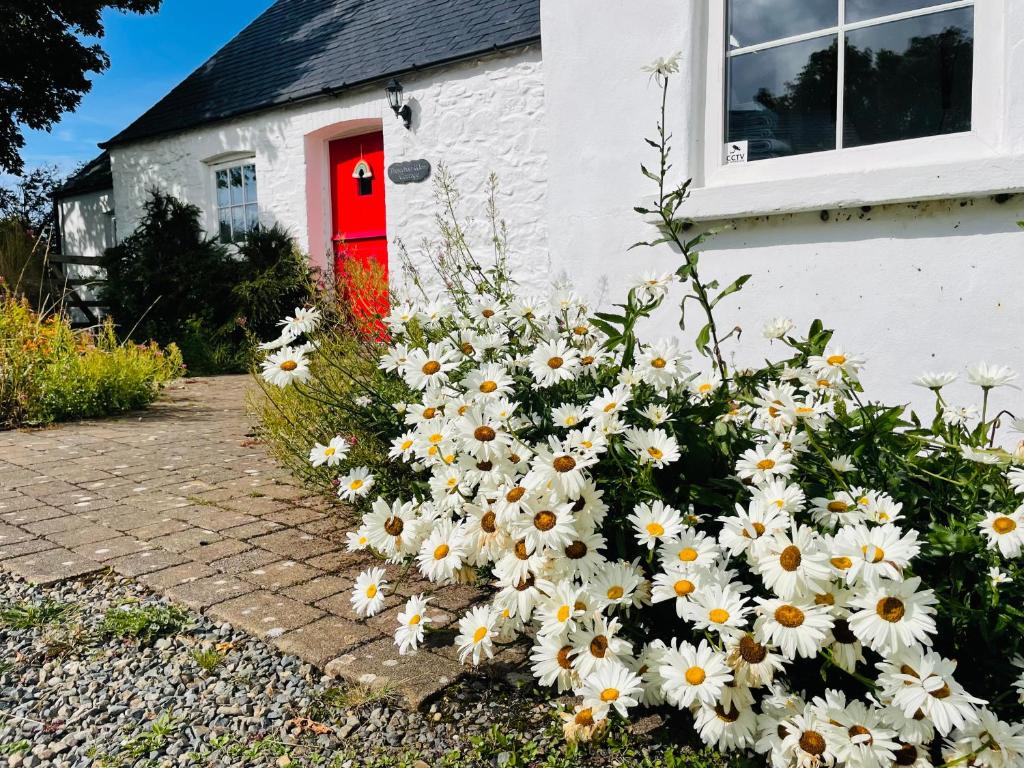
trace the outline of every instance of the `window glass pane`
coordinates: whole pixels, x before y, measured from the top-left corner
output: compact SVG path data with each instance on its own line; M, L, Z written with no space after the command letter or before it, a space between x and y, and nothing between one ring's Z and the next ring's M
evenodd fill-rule
M748 160L759 159L835 149L837 84L837 43L835 34L728 58L728 105L726 141L748 140Z
M230 220L230 209L224 208L219 211L219 235L221 242L228 243L232 241L231 225Z
M242 195L242 179L241 166L229 169L230 179L230 198L231 204L239 204L243 202Z
M844 103L844 146L856 146L965 131L971 128L973 57L973 8L964 8L848 31L847 36Z
M257 201L256 172L254 165L247 165L242 168L244 192L244 200L248 203L253 203Z
M223 207L229 205L228 174L226 170L218 170L215 174L217 191L217 203L218 207Z
M258 207L254 204L245 205L245 213L246 223L245 227L246 231L251 231L256 228L259 222L258 215Z
M728 0L729 49L738 48L836 26L838 22L838 0Z
M232 228L235 242L239 241L243 238L245 230L245 221L244 208L240 206L231 208Z
M869 19L935 6L942 3L935 0L846 0L846 22L857 22Z

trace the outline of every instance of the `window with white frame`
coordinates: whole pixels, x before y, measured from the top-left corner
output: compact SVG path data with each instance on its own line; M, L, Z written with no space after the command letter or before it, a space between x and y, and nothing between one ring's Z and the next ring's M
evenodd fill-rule
M747 141L747 161L826 151L970 131L972 126L972 90L974 47L974 1L940 2L933 0L727 0L725 143Z
M248 161L221 166L215 169L216 200L220 240L225 243L238 243L244 240L248 232L257 226L259 220L258 213L256 172L254 162Z

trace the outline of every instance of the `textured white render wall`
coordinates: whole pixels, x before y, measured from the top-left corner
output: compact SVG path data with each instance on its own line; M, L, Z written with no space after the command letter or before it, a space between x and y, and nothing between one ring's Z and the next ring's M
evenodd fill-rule
M71 256L96 257L115 244L115 219L107 213L113 210L112 193L104 190L61 199L59 205L63 254ZM103 272L99 267L87 265L67 265L64 272L70 279L93 278ZM96 285L89 284L76 288L82 299L96 299Z
M406 101L414 107L413 131L407 131L388 107L382 85L345 93L336 98L250 116L111 149L119 232L122 237L136 227L148 190L157 187L202 207L208 231L216 232L215 198L210 162L238 152L255 155L261 216L265 223L279 222L289 228L317 263L324 263L330 239L329 213L330 193L327 177L327 141L383 124L386 164L425 157L435 167L444 161L456 176L463 193L466 213L482 219L485 181L490 170L499 174L503 191L500 206L514 236L516 252L534 274L536 265L547 266L546 222L543 216L547 173L543 83L538 45L403 77ZM386 182L389 239L400 237L410 248L435 234L432 183L401 185ZM478 242L487 242L481 229Z
M60 214L62 245L64 254L87 257L94 257L102 255L103 251L114 244L114 222L108 212L113 211L113 201L110 191L99 191L61 199L60 204Z
M825 223L818 212L715 222L713 226L727 229L706 243L701 272L706 279L717 277L724 283L745 272L755 275L741 293L723 302L722 327L743 327L744 362L756 363L769 349L760 339L762 320L777 314L788 315L805 327L816 316L838 329L837 341L868 356L871 364L864 378L872 393L893 400L929 406L927 394L908 382L923 369L941 369L983 359L1013 365L1024 377L1024 235L1014 224L1024 216L1024 197L1014 197L1001 206L986 198L876 207L870 211L831 211ZM587 0L542 0L545 83L551 141L549 199L550 254L555 267L571 275L586 293L618 300L625 280L646 269L673 270L680 261L667 247L626 251L629 245L654 233L632 209L650 193L649 182L639 174L639 163L655 161L640 139L653 134L660 94L639 68L657 56L682 50L682 70L671 87L669 127L676 135L674 158L679 179L700 175L704 27L690 22L701 15L689 0L648 0L641 11L629 0L604 0L597 14ZM651 325L654 335L678 335L676 299ZM1022 404L1019 390L1005 390L1003 404ZM694 304L687 309L697 328Z

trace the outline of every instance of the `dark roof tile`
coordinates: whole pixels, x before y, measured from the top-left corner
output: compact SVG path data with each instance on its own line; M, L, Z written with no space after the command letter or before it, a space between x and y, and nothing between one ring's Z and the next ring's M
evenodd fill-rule
M323 95L326 89L338 89L384 79L414 68L421 68L537 40L540 35L539 0L279 0L161 100L103 146L129 142L299 100Z

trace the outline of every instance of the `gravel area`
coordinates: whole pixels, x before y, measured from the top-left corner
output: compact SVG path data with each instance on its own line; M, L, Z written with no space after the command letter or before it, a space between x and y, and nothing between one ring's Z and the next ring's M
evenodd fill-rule
M410 712L385 695L343 685L294 657L286 656L226 624L216 625L198 614L185 613L148 642L104 631L106 615L167 608L167 602L130 580L111 576L41 588L0 576L0 763L25 768L83 766L303 766L432 768L464 766L547 765L547 756L563 750L552 700L523 680L474 675L457 685L422 712ZM622 753L596 750L583 762L555 763L559 765L661 765L620 759ZM630 736L641 741L646 755L650 736Z

